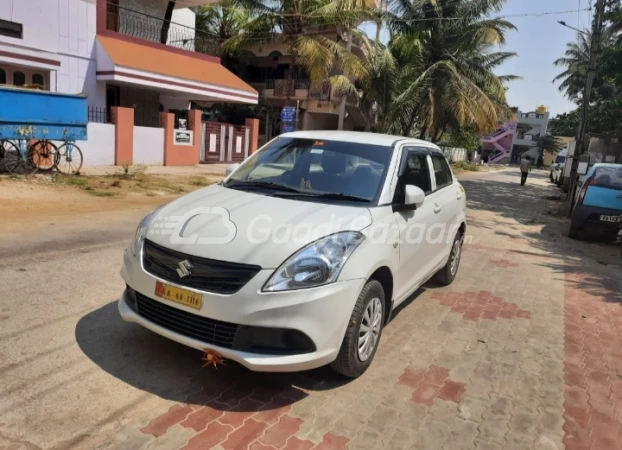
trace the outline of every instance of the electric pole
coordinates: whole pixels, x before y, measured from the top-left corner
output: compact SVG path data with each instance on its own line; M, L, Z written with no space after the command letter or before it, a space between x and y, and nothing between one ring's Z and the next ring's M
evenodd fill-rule
M588 68L586 76L582 100L582 106L581 115L575 138L576 145L572 161L568 201L568 215L571 215L574 202L579 156L586 152L586 133L591 95L592 87L596 71L596 63L600 49L604 20L605 0L597 0L595 7L595 13L592 28L592 36L590 44Z

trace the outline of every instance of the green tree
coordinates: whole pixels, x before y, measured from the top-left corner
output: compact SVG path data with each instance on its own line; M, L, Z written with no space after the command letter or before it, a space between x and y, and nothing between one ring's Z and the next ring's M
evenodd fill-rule
M220 48L229 39L238 34L246 32L254 18L251 11L243 6L238 4L233 0L222 0L221 2L194 7L195 17L195 24L197 39L205 39L216 40ZM221 64L231 70L235 70L235 65L238 61L237 55L231 52L225 51L221 53Z
M563 141L558 137L550 134L546 134L538 139L538 148L539 146L537 166L540 167L543 162L544 153L556 154L563 149L565 145Z
M223 50L230 54L237 54L249 48L260 40L275 40L285 43L288 47L287 55L291 57L292 61L288 75L289 80L301 69L306 73L314 84L319 85L326 80L330 80L334 89L345 95L355 93L355 83L367 75L363 61L348 51L345 43L356 38L366 46L367 37L358 27L361 21L377 19L378 14L368 0L288 0L272 1L250 0L234 0L235 4L243 7L252 12L253 18L247 22L245 29L225 40Z
M550 133L557 136L574 137L579 123L579 110L576 109L568 113L559 114L559 115L549 121L548 128Z
M429 136L436 141L452 126L469 126L481 134L494 130L499 124L513 116L505 100L505 82L518 78L511 75L499 76L493 71L516 54L512 52L495 52L496 47L505 43L505 33L517 29L510 22L489 16L501 9L506 0L391 0L388 21L394 36L389 47L398 51L396 67L408 73L410 84L393 98L407 104L402 110L402 134L410 134L415 127L421 137Z
M584 33L577 33L577 38L576 42L570 42L566 44L565 56L554 61L553 65L565 67L565 70L554 78L553 82L561 81L558 89L566 95L570 100L577 101L582 93L585 81L589 59L589 53L591 42L591 34L588 29Z

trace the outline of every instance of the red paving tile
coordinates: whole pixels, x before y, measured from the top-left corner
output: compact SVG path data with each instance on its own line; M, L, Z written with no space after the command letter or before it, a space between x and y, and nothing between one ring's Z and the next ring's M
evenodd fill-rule
M565 388L564 417L566 421L564 427L566 434L564 441L567 450L582 449L600 450L619 449L622 441L622 416L619 412L622 408L622 391L616 383L618 376L616 359L611 355L617 351L622 334L622 329L613 323L615 315L622 307L619 303L607 303L608 294L604 287L600 288L602 295L594 295L600 289L596 286L588 292L576 288L585 280L580 274L566 274L565 303L564 313L565 317L564 353L565 359L564 374ZM593 279L589 283L595 285Z
M452 401L456 403L459 403L466 389L466 383L455 382L450 380L446 380L444 386L440 389L439 394L440 397L446 400Z
M188 415L186 419L180 423L181 426L187 428L192 428L197 432L202 430L211 422L221 417L224 413L221 411L214 409L210 407L206 406L199 409L195 411Z
M235 428L240 427L244 422L244 421L256 413L252 412L241 411L243 412L235 411L227 411L218 421L224 424L230 425Z
M260 442L256 441L249 446L249 450L273 450L276 448L275 447L268 445L263 444Z
M182 421L194 410L191 406L174 405L164 414L154 419L145 427L140 430L146 434L151 434L156 437L163 436L169 428Z
M439 388L437 385L422 381L412 395L412 401L416 403L420 403L425 404L429 406L433 405L434 400L439 394Z
M268 424L254 420L252 417L245 422L243 426L230 433L225 442L221 444L224 449L236 450L246 448L251 443L263 434L264 430L268 427Z
M438 386L442 386L444 382L447 378L449 374L449 370L446 368L434 365L430 365L429 370L425 373L424 377L425 381Z
M344 437L335 435L331 433L325 434L322 442L313 448L313 450L346 450L350 439Z
M188 443L182 450L203 450L210 449L224 441L227 437L228 433L234 429L227 425L223 425L217 422L211 422L204 431L191 438Z
M398 378L398 383L413 388L411 400L414 402L424 404L431 406L436 398L440 397L446 400L453 401L459 404L467 386L463 383L455 382L448 379L449 371L447 368L431 364L427 370L416 370L408 366Z
M531 312L519 308L516 304L507 302L488 291L481 291L477 292L466 292L462 293L452 292L436 292L432 294L431 298L437 300L441 305L448 306L452 312L462 314L463 319L472 321L506 319L531 319Z
M267 429L264 436L259 440L266 445L272 445L277 448L283 447L287 442L299 429L303 421L297 418L293 418L285 415L280 418L278 423Z
M301 440L297 437L293 437L288 440L284 450L309 450L315 445L313 442L305 440Z
M291 408L291 403L284 406L279 406L279 404L273 405L274 404L269 404L264 407L265 409L255 415L254 419L272 424L276 423L280 417L287 413Z
M416 389L420 382L424 377L425 371L415 370L409 367L407 367L398 379L398 383L412 388L412 389Z

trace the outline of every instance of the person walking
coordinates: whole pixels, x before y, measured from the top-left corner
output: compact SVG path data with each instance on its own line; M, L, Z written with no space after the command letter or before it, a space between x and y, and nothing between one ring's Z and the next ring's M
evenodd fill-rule
M529 156L525 156L525 158L521 160L520 166L521 174L521 185L525 185L526 179L527 181L528 174L531 170L531 163L530 158Z

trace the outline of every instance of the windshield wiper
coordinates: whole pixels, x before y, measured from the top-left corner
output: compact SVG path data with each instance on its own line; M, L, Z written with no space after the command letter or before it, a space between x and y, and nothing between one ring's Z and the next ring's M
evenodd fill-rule
M297 189L284 185L272 182L266 181L235 181L232 183L228 183L225 187L234 188L252 188L254 187L280 190L284 192L293 193L300 193Z
M279 192L273 196L296 197L304 197L315 198L328 199L343 200L361 202L369 203L371 201L366 198L355 196L347 194L333 192L323 193L317 193L297 192L292 194L286 193L280 194Z

